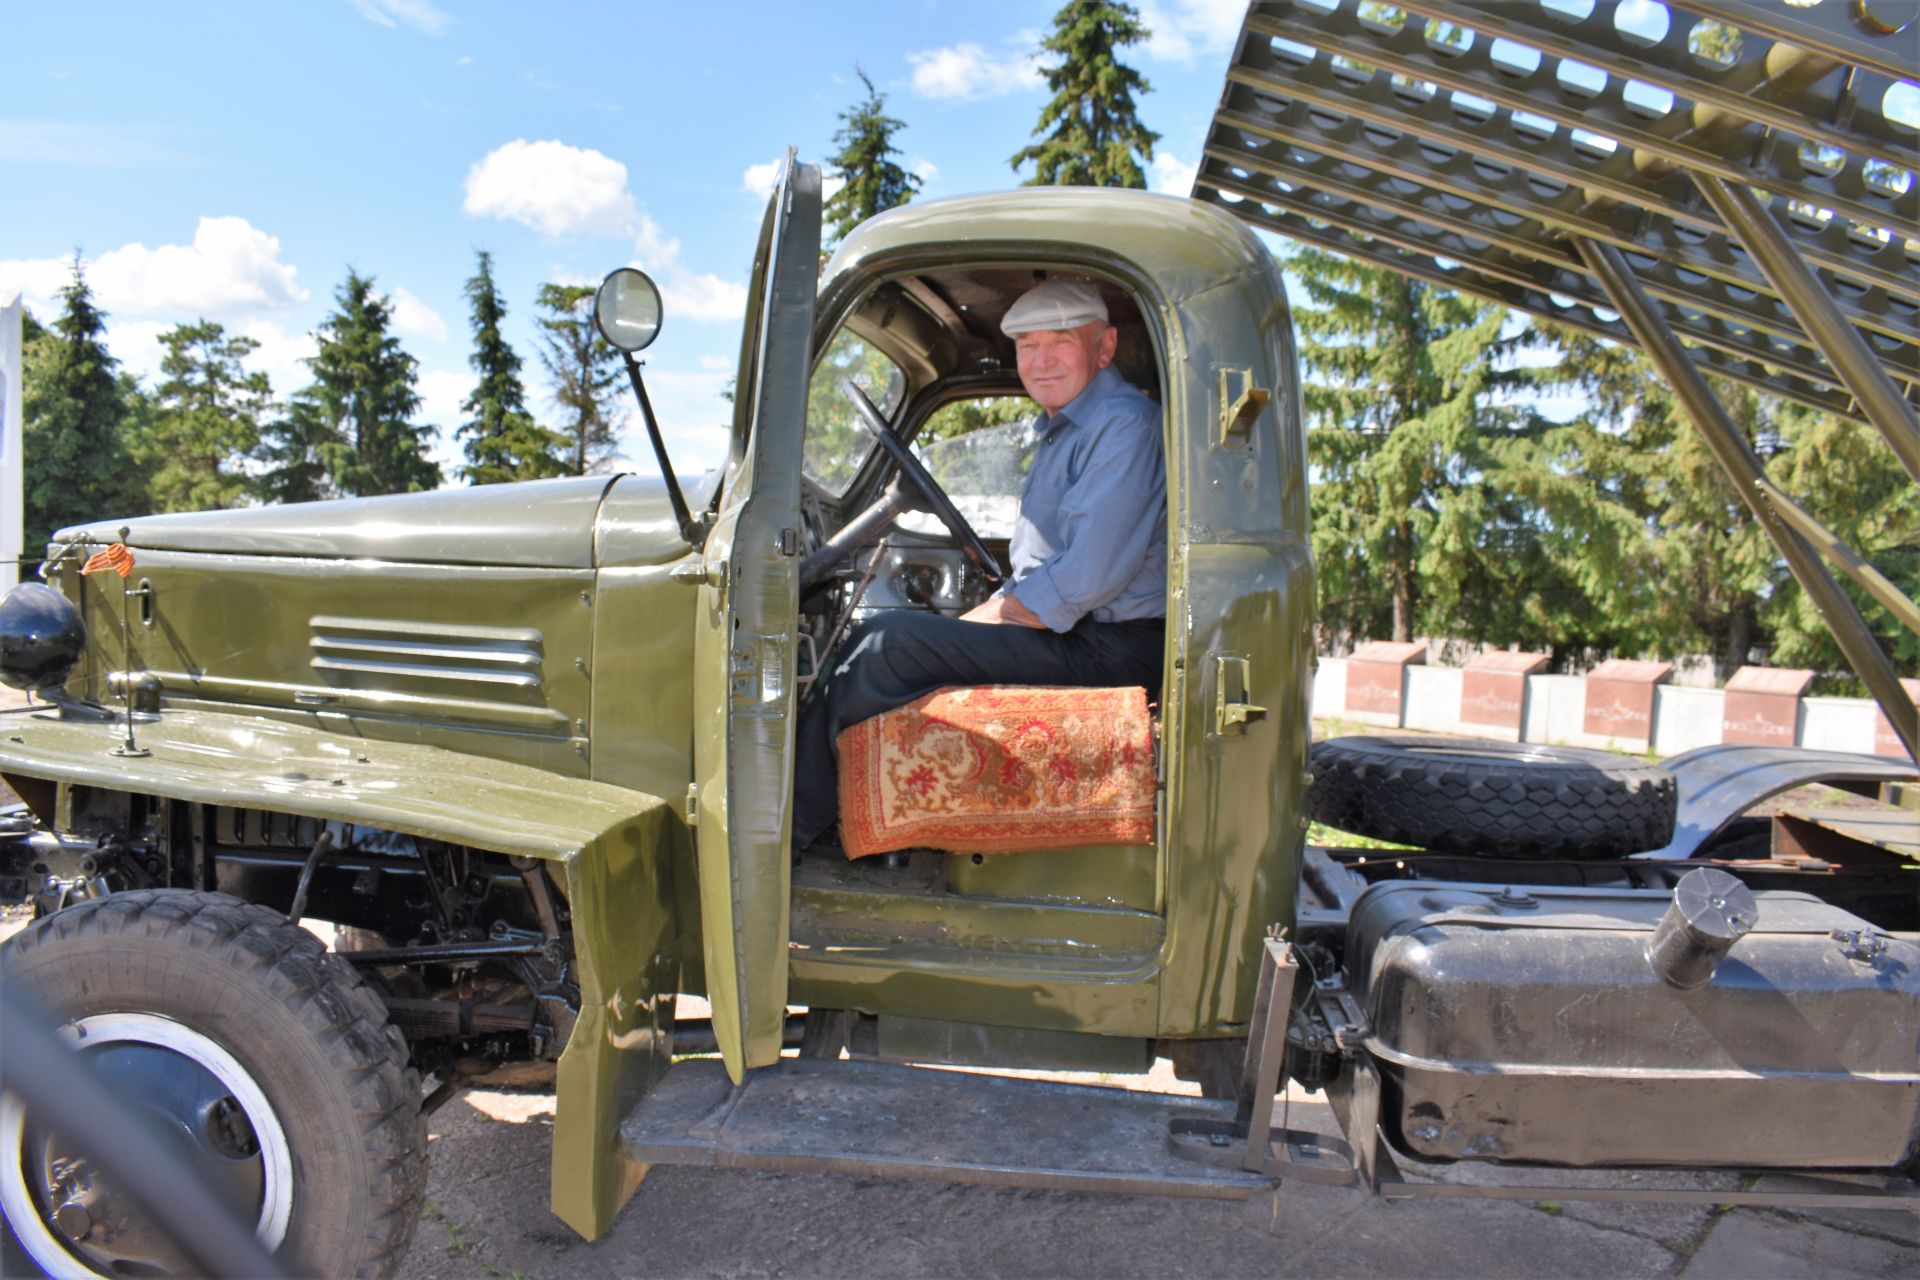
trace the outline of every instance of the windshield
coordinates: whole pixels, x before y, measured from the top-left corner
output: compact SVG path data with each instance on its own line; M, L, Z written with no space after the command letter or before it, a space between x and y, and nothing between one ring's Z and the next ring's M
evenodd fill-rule
M1013 531L1022 488L1033 458L1034 440L1031 415L1021 419L985 427L941 439L926 440L915 448L931 474L982 538L1010 538ZM929 513L911 512L900 517L899 526L917 533L940 534L945 528Z
M835 496L842 495L876 444L840 384L849 377L865 392L885 419L892 420L906 392L906 378L897 364L850 329L840 329L817 364L809 386L806 435L803 447L803 470L810 479Z

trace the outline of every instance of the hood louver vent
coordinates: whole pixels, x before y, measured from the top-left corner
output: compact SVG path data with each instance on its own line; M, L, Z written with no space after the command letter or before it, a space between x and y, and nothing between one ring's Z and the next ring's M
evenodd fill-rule
M455 625L317 615L310 620L311 667L328 686L412 692L448 693L463 685L473 694L484 690L498 698L510 690L521 691L514 701L538 700L542 684L543 642L541 633L534 629Z

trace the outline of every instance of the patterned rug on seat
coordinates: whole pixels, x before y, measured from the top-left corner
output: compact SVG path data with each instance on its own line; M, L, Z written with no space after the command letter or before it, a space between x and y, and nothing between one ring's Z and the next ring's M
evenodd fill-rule
M964 853L1003 853L1106 844L1152 844L1155 788L1152 729L1145 692L1142 688L981 686L943 689L844 730L838 739L841 841L850 858L921 846Z

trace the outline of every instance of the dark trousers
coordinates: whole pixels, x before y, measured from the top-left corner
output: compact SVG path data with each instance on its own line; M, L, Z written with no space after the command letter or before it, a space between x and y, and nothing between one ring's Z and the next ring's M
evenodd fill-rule
M1164 619L1109 623L1084 620L1067 633L1007 624L969 623L927 612L904 610L879 614L854 629L802 715L796 733L794 836L795 847L806 848L838 820L836 741L842 729L943 687L1000 684L1108 687L1143 686L1156 697L1163 669Z

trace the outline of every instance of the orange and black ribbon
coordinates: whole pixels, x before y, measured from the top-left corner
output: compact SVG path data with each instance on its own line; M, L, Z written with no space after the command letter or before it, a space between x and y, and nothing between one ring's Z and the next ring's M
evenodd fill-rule
M80 570L83 576L112 569L124 579L130 576L135 564L135 559L131 551L122 543L116 542L104 550L89 557Z

